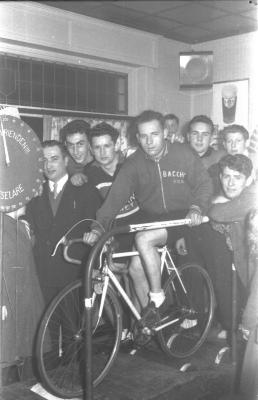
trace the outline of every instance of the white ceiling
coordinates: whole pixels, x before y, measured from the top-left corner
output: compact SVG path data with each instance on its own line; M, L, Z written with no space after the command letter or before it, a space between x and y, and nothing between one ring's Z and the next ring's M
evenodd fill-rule
M84 15L153 33L161 35L167 38L191 44L193 44L230 36L237 35L257 30L258 24L258 11L257 0L250 1L248 0L208 0L176 1L172 0L162 1L82 1L41 1L41 3Z

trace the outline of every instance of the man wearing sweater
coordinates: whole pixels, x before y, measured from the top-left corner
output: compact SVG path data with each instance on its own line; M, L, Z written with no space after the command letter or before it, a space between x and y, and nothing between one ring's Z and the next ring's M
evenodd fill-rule
M190 146L198 155L201 159L205 168L208 169L212 165L218 162L223 155L225 155L225 150L223 149L215 150L211 145L212 140L213 136L214 127L213 123L211 119L205 115L198 115L193 117L188 126L188 131L187 136L188 142Z
M232 322L232 311L231 307L232 297L232 263L234 263L237 272L238 288L238 319L239 321L241 309L245 302L246 294L246 289L253 271L248 270L247 260L248 260L245 237L246 233L245 224L247 215L257 202L258 188L256 183L250 184L252 169L252 163L249 158L241 154L232 155L228 154L219 161L221 187L222 187L220 194L213 199L213 203L208 212L211 221L210 224L203 224L193 237L192 245L197 257L197 261L204 264L210 274L214 286L217 303L217 317L224 331L231 331ZM202 246L198 246L201 242Z
M150 109L140 114L136 119L137 131L137 138L140 146L133 155L126 159L120 170L104 203L97 213L97 220L108 230L113 219L132 194L134 192L141 210L145 213L145 222L159 220L165 220L189 217L191 226L199 225L202 221L202 216L206 214L212 193L211 181L198 156L185 144L173 143L168 143L166 139L167 132L164 126L164 120L161 114ZM141 307L147 307L144 311L147 315L151 309L152 314L157 314L157 310L164 301L164 293L161 288L160 258L157 250L159 246L169 243L184 235L185 227L168 229L160 229L140 232L136 235L135 244L141 256L133 257L129 269ZM93 225L91 233L85 234L85 242L93 244L101 235L97 225Z

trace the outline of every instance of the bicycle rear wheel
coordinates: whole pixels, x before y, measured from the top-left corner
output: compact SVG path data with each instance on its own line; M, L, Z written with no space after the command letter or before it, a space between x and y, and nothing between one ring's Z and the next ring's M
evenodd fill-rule
M158 339L163 350L170 356L178 358L183 358L194 354L200 347L206 339L212 321L214 310L214 292L211 280L206 270L198 264L185 264L177 268L179 276L173 271L164 285L166 299L161 308L161 318L164 318L164 322L175 321L158 332Z
M85 318L82 283L78 281L67 286L53 299L48 308L40 325L36 345L36 352L39 372L43 386L53 394L62 398L69 398L81 396L85 388L85 365L84 361L85 349L84 345L85 331ZM95 386L101 382L110 369L118 351L122 332L121 311L120 304L112 289L108 288L103 312L99 321L97 316L99 308L100 300L101 295L97 295L94 304L92 311L92 323L93 327L92 346L92 367L93 385Z

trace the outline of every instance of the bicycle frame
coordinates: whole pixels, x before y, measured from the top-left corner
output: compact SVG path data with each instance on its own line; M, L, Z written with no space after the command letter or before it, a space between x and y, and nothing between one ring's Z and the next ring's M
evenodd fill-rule
M108 262L109 261L105 260L105 264L103 268L104 277L104 281L99 311L98 320L100 319L104 306L107 289L111 281L128 306L138 322L141 318L141 316L135 307L130 298L120 283L116 276L108 266ZM169 275L171 271L175 271L177 275L183 289L186 294L186 290L172 258L166 245L162 247L158 249L158 252L161 253L161 274L165 266ZM118 258L129 257L139 255L138 251L127 251L129 252L124 252L112 254L112 261ZM162 325L153 330L160 330L172 323L178 321L178 319L171 321L164 326ZM99 259L102 260L102 253ZM168 263L167 256L169 260Z
M191 224L191 219L181 219L179 220L161 221L143 224L129 225L118 227L102 235L99 241L95 245L91 251L86 266L86 270L84 284L84 293L85 315L86 325L87 327L85 337L85 356L86 368L85 377L86 389L85 394L87 399L90 400L93 398L92 369L92 310L93 304L92 279L92 273L95 260L103 247L110 237L120 234L125 233L165 228L183 225ZM207 222L209 218L204 217L202 222ZM139 317L138 311L137 313L136 315ZM65 240L62 239L60 242Z

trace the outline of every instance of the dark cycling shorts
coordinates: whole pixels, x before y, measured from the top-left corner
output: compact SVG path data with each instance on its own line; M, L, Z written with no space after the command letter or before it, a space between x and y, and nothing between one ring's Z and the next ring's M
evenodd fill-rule
M120 234L115 236L115 252L127 252L132 250L134 242L135 233L133 232L131 233L126 233ZM140 210L135 213L129 216L122 218L116 219L113 224L113 227L116 227L126 225L135 224L139 223L139 219L140 219L142 223L142 216L143 212ZM116 262L123 262L126 260L124 259L120 258L116 260L118 261Z

